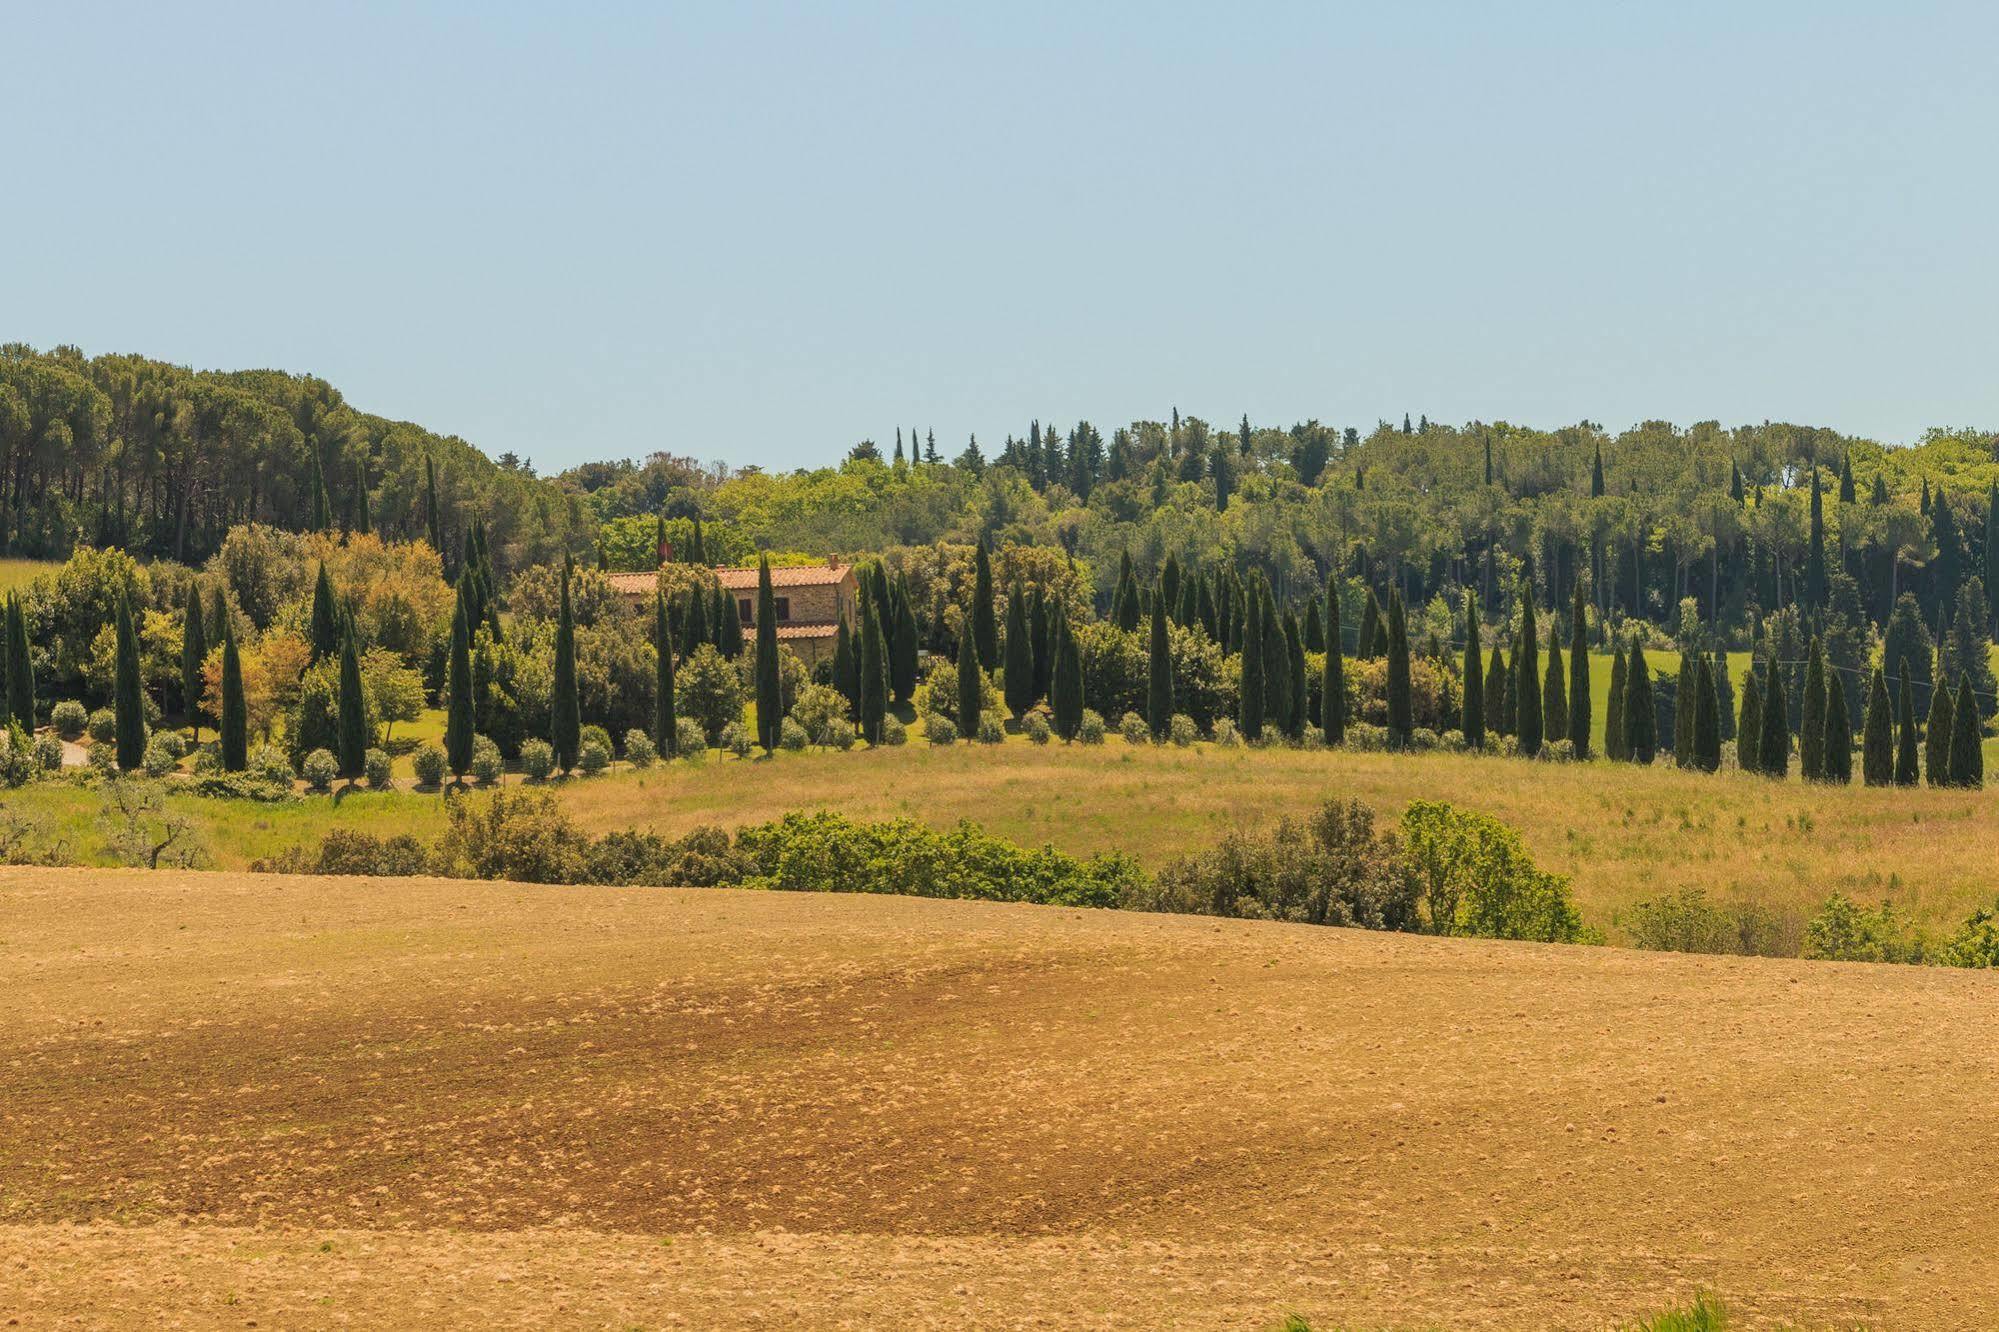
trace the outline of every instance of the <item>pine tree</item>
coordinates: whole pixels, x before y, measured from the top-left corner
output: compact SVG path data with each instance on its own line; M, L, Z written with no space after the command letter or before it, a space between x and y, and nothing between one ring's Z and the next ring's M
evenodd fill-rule
M121 591L115 613L115 643L114 706L116 717L116 743L118 767L125 772L141 767L146 745L146 724L138 647L129 601Z
M555 640L551 703L551 741L557 768L566 775L573 770L579 757L581 724L575 648L575 628L570 589L570 566L566 558L561 583Z
M1287 610L1284 617L1287 658L1287 676L1290 688L1290 702L1288 710L1289 725L1287 733L1294 739L1301 738L1309 721L1309 684L1301 630L1294 613Z
M1168 734L1174 708L1173 685L1166 612L1167 596L1155 596L1150 625L1148 669L1147 719L1155 740L1164 740Z
M981 694L982 678L976 634L969 629L960 635L957 662L958 724L962 738L968 741L976 740L981 718L982 698Z
M1950 785L1957 787L1979 789L1983 787L1982 738L1979 717L1971 686L1969 673L1960 674L1957 693L1952 712L1951 743L1948 762Z
M1565 690L1565 675L1559 639L1551 619L1551 638L1542 687L1542 711L1545 734L1552 743L1567 738L1569 729L1568 711Z
M675 652L668 606L663 590L655 589L654 642L656 653L656 667L653 727L653 739L658 754L667 758L673 757L677 750L678 737L676 711Z
M1516 695L1514 731L1519 752L1528 757L1538 756L1544 741L1541 671L1538 650L1534 590L1530 580L1523 577L1520 592L1521 626L1516 654L1514 688Z
M1592 498L1601 497L1605 494L1605 476L1600 443L1595 449L1592 466L1591 489Z
M1607 757L1615 761L1624 761L1629 757L1625 739L1625 697L1627 677L1627 664L1623 641L1613 641L1613 658L1607 702L1604 751Z
M1758 752L1758 770L1767 776L1782 780L1788 773L1790 750L1788 693L1784 676L1773 656L1765 662L1765 676L1762 689L1761 730Z
M754 672L758 741L767 753L776 750L780 739L783 712L778 650L776 602L768 555L759 556ZM863 610L862 691L863 706L872 683L867 679L866 639L872 606ZM878 657L874 666L879 672L881 665Z
M1361 660L1372 660L1381 653L1381 607L1373 589L1369 587L1364 605L1356 657Z
M1864 783L1869 786L1885 786L1893 781L1894 767L1892 710L1883 672L1877 667L1873 673L1865 717L1862 766Z
M1339 602L1335 578L1329 578L1327 602L1326 648L1323 672L1319 723L1327 745L1338 745L1344 742L1345 704L1343 648Z
M1827 705L1823 728L1822 780L1836 784L1849 784L1852 777L1852 747L1851 722L1846 703L1846 691L1838 686L1828 689Z
M1703 655L1698 657L1698 665L1692 674L1691 681L1695 695L1691 766L1705 772L1716 772L1720 763L1720 748L1719 703L1709 660Z
M247 768L247 706L242 677L240 657L233 630L233 621L225 616L223 624L221 695L218 722L220 755L224 772L241 772Z
M1032 644L1027 617L1026 595L1017 578L1010 587L1004 647L1003 686L1005 703L1011 716L1017 720L1023 718L1034 702ZM1155 621L1165 613L1162 599L1156 609Z
M1924 730L1924 767L1928 783L1933 787L1949 786L1952 745L1952 730L1954 723L1952 692L1948 679L1939 678L1931 695L1931 703Z
M339 776L351 783L364 774L369 740L366 713L367 706L354 636L351 631L343 636L338 678L337 717L337 758Z
M1894 781L1898 786L1913 786L1918 782L1917 731L1912 690L1908 680L1904 677L1899 684L1898 717L1898 741Z
M1484 714L1488 736L1503 736L1508 733L1505 724L1505 705L1507 693L1508 666L1503 654L1502 644L1496 642L1488 658L1484 678Z
M1406 747L1413 735L1413 713L1411 668L1405 615L1399 589L1392 589L1388 608L1386 698L1388 743L1394 748Z
M364 459L357 461L356 467L355 518L355 532L364 535L371 534L372 530L366 463Z
M208 650L204 625L204 614L197 585L190 581L183 618L183 640L181 650L181 685L182 711L193 730L195 742L199 741L200 714L199 708L205 684L204 667Z
M859 715L862 738L871 744L880 744L888 703L889 677L887 648L881 629L881 615L874 606L864 606L862 614L861 649L858 655L860 696Z
M332 657L339 651L341 611L326 567L322 561L317 567L310 617L310 661L314 663Z
M1624 742L1631 761L1643 765L1649 765L1655 758L1657 720L1655 715L1652 682L1643 655L1641 643L1633 636L1627 660L1625 696Z
M1824 724L1827 692L1823 654L1820 640L1815 636L1812 640L1808 652L1799 738L1801 778L1809 782L1818 782L1824 779Z
M1577 761L1589 759L1591 751L1592 706L1587 638L1587 607L1582 580L1577 578L1572 599L1568 708L1569 734Z
M1465 596L1466 638L1463 657L1463 684L1461 706L1461 730L1467 748L1477 751L1484 747L1484 679L1479 617L1475 594L1468 591Z
M1251 594L1246 600L1243 648L1241 655L1241 681L1239 693L1239 726L1242 736L1251 743L1261 739L1264 719L1264 677L1259 598Z
M465 586L461 581L461 593L454 615L447 670L445 745L448 765L455 777L462 779L470 765L476 727L468 613L469 601Z
M1740 719L1737 738L1738 765L1742 771L1754 773L1760 771L1760 753L1762 729L1762 707L1760 678L1753 666L1745 680L1741 698Z

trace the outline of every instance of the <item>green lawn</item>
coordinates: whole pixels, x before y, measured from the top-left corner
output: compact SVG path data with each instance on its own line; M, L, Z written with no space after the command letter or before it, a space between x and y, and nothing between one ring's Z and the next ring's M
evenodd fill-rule
M37 576L60 567L56 562L11 558L0 558L0 594L4 594L24 587Z

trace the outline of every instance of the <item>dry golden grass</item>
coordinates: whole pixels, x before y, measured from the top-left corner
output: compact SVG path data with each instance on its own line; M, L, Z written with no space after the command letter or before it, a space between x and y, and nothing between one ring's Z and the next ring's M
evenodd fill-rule
M14 869L0 882L0 1316L29 1326L1264 1327L1295 1310L1317 1327L1604 1327L1717 1287L1746 1326L1972 1326L1999 1298L1990 1213L1999 1057L1987 1036L1999 978L1980 974L1469 942L1179 917L862 897Z

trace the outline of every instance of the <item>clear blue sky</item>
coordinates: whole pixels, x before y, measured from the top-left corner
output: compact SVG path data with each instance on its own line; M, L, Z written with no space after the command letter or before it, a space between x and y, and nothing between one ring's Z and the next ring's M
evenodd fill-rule
M662 449L773 467L829 461L855 440L917 424L953 448L1045 420L1113 425L1173 407L1217 421L1371 423L1411 412L1449 421L1800 420L1900 441L1930 425L1999 424L1998 15L1990 4L1594 3L1179 5L25 5L0 7L0 106L9 129L0 215L0 339L144 353L204 367L275 366L325 375L359 406L532 457L541 468Z

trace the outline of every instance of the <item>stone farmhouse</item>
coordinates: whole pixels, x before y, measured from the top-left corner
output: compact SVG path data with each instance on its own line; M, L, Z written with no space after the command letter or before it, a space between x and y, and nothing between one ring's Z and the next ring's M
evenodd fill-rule
M840 618L854 616L858 600L858 584L852 566L830 559L824 564L771 568L779 643L809 666L832 657ZM756 566L716 568L712 571L721 587L734 597L746 636L754 635L759 570ZM656 582L654 572L611 574L608 579L616 591L630 599L637 609L650 610Z

